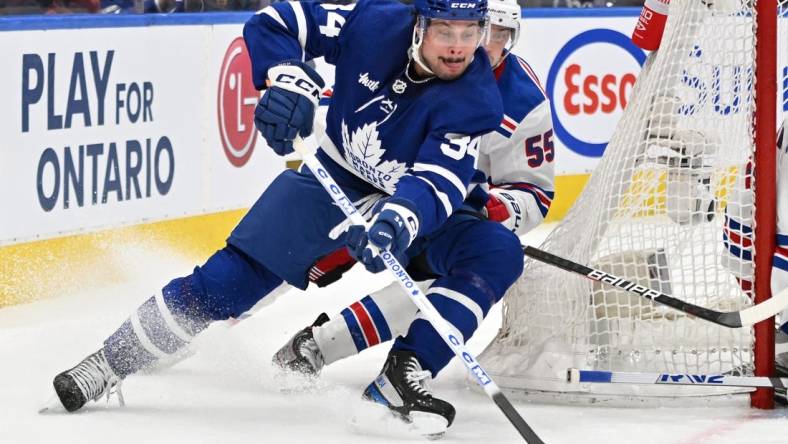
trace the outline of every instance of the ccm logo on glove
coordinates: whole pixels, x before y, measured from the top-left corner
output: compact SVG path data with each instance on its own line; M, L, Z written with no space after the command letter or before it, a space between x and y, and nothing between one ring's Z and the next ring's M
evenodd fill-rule
M317 74L316 72L310 72L305 70L303 64L296 65L291 62L287 62L270 68L268 73L271 80L271 86L276 86L285 90L300 94L309 97L316 107L318 103L322 88L324 84L322 79L312 79L312 73Z
M299 61L287 61L269 68L268 72L269 80L267 89L261 98L255 110L254 122L256 127L271 148L279 155L285 155L293 152L293 140L299 135L305 138L311 134L315 112L318 102L320 91L324 84L318 73L308 65Z

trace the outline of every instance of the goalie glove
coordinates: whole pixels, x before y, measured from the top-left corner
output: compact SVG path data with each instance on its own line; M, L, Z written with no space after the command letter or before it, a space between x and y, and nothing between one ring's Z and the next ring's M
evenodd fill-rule
M679 98L671 95L657 95L652 98L650 113L653 117L647 128L645 143L645 161L666 166L667 173L666 188L666 207L668 218L679 224L694 224L712 221L718 208L712 178L713 160L723 143L717 134L692 129L684 128Z
M294 151L292 143L296 136L307 137L312 133L313 121L320 93L325 84L319 74L313 68L302 62L293 60L274 65L268 69L268 87L259 102L255 110L254 123L268 144L277 154L282 155L290 154Z
M516 233L523 219L522 209L513 195L501 189L491 189L489 192L489 198L485 206L485 211L488 219L492 221L499 222L508 229Z

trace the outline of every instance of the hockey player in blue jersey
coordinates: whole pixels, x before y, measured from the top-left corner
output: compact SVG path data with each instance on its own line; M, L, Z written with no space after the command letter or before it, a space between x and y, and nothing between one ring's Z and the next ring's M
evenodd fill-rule
M347 244L367 267L376 272L382 269L380 260L367 254L366 242L372 242L405 260L409 244L436 233L465 198L477 163L478 137L500 126L503 105L482 42L487 32L486 0L471 0L459 3L445 0L418 0L412 7L388 0L363 0L351 6L312 2L279 2L262 10L245 23L244 36L252 61L254 84L265 91L255 111L255 124L271 148L280 154L290 154L294 137L310 135L322 78L304 62L319 56L336 67L334 97L327 114L327 126L317 156L344 191L358 206L385 197L375 208L369 230L354 226L352 238L340 229L346 218L308 170L283 172L268 187L227 239L227 245L187 276L172 280L157 294L144 302L104 343L102 348L54 378L53 384L59 400L71 412L106 393L127 376L179 351L212 322L238 316L285 283L303 289L308 285L308 272L317 259Z
M431 278L424 284L424 291L435 306L452 313L451 320L467 341L492 306L504 294L498 289L485 292L474 291L470 282L499 282L498 270L507 266L504 262L512 259L498 256L502 243L511 242L519 246L517 237L496 235L500 230L508 230L522 236L543 221L553 196L554 159L550 105L530 67L520 58L508 52L518 40L521 9L515 0L488 0L488 10L492 27L490 41L486 46L504 103L504 117L498 130L481 137L479 168L490 177L492 188L484 192L477 190L449 220L446 230L458 233L452 240L458 244L479 245L475 236L489 234L481 250L465 255L452 255L453 245L447 245L438 237L430 253L415 258L409 270L413 275ZM397 337L381 375L366 388L365 396L389 407L423 433L433 435L441 433L451 424L455 411L450 404L431 395L424 384L446 365L454 355L424 319L417 319L417 309L396 282L349 305L331 320L323 313L313 325L299 332L274 355L274 363L284 369L311 376L317 375L322 367ZM342 250L316 264L310 274L315 282L322 285L337 277L334 267L339 265L340 272L347 270L348 256ZM486 212L486 218L476 216L476 212Z

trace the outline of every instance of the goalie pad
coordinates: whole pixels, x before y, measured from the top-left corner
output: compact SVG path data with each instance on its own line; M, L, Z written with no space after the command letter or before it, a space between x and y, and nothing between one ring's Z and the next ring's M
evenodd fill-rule
M651 163L663 166L667 169L666 180L666 196L665 205L668 218L679 224L695 224L712 221L717 209L717 201L712 182L711 161L717 154L721 141L714 135L709 135L697 130L677 128L681 121L681 115L677 109L680 102L677 97L665 95L653 97L650 112L656 118L650 119L646 134L646 159Z
M666 253L661 247L656 249L625 251L604 256L591 263L592 267L617 276L626 276L628 280L642 286L668 294L673 294ZM597 319L617 319L632 318L642 319L651 316L656 316L652 302L630 292L598 282L593 282L591 298L592 306L596 307L595 315Z
M697 174L681 171L669 173L666 189L666 208L668 217L674 222L682 225L709 222L713 220L716 212L717 201L711 186L711 179L710 174Z

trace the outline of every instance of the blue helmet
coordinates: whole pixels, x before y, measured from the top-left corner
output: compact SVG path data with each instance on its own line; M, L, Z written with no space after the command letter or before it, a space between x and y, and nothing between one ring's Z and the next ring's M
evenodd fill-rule
M414 4L418 15L430 19L459 20L485 20L487 13L487 0L463 0L459 1L445 0L415 0Z
M477 49L488 36L490 24L488 17L487 0L414 0L417 18L413 33L412 42L409 52L409 57L424 71L430 75L436 75L422 58L421 47L431 20L435 19L444 20L450 20L477 21L481 29L476 45Z

